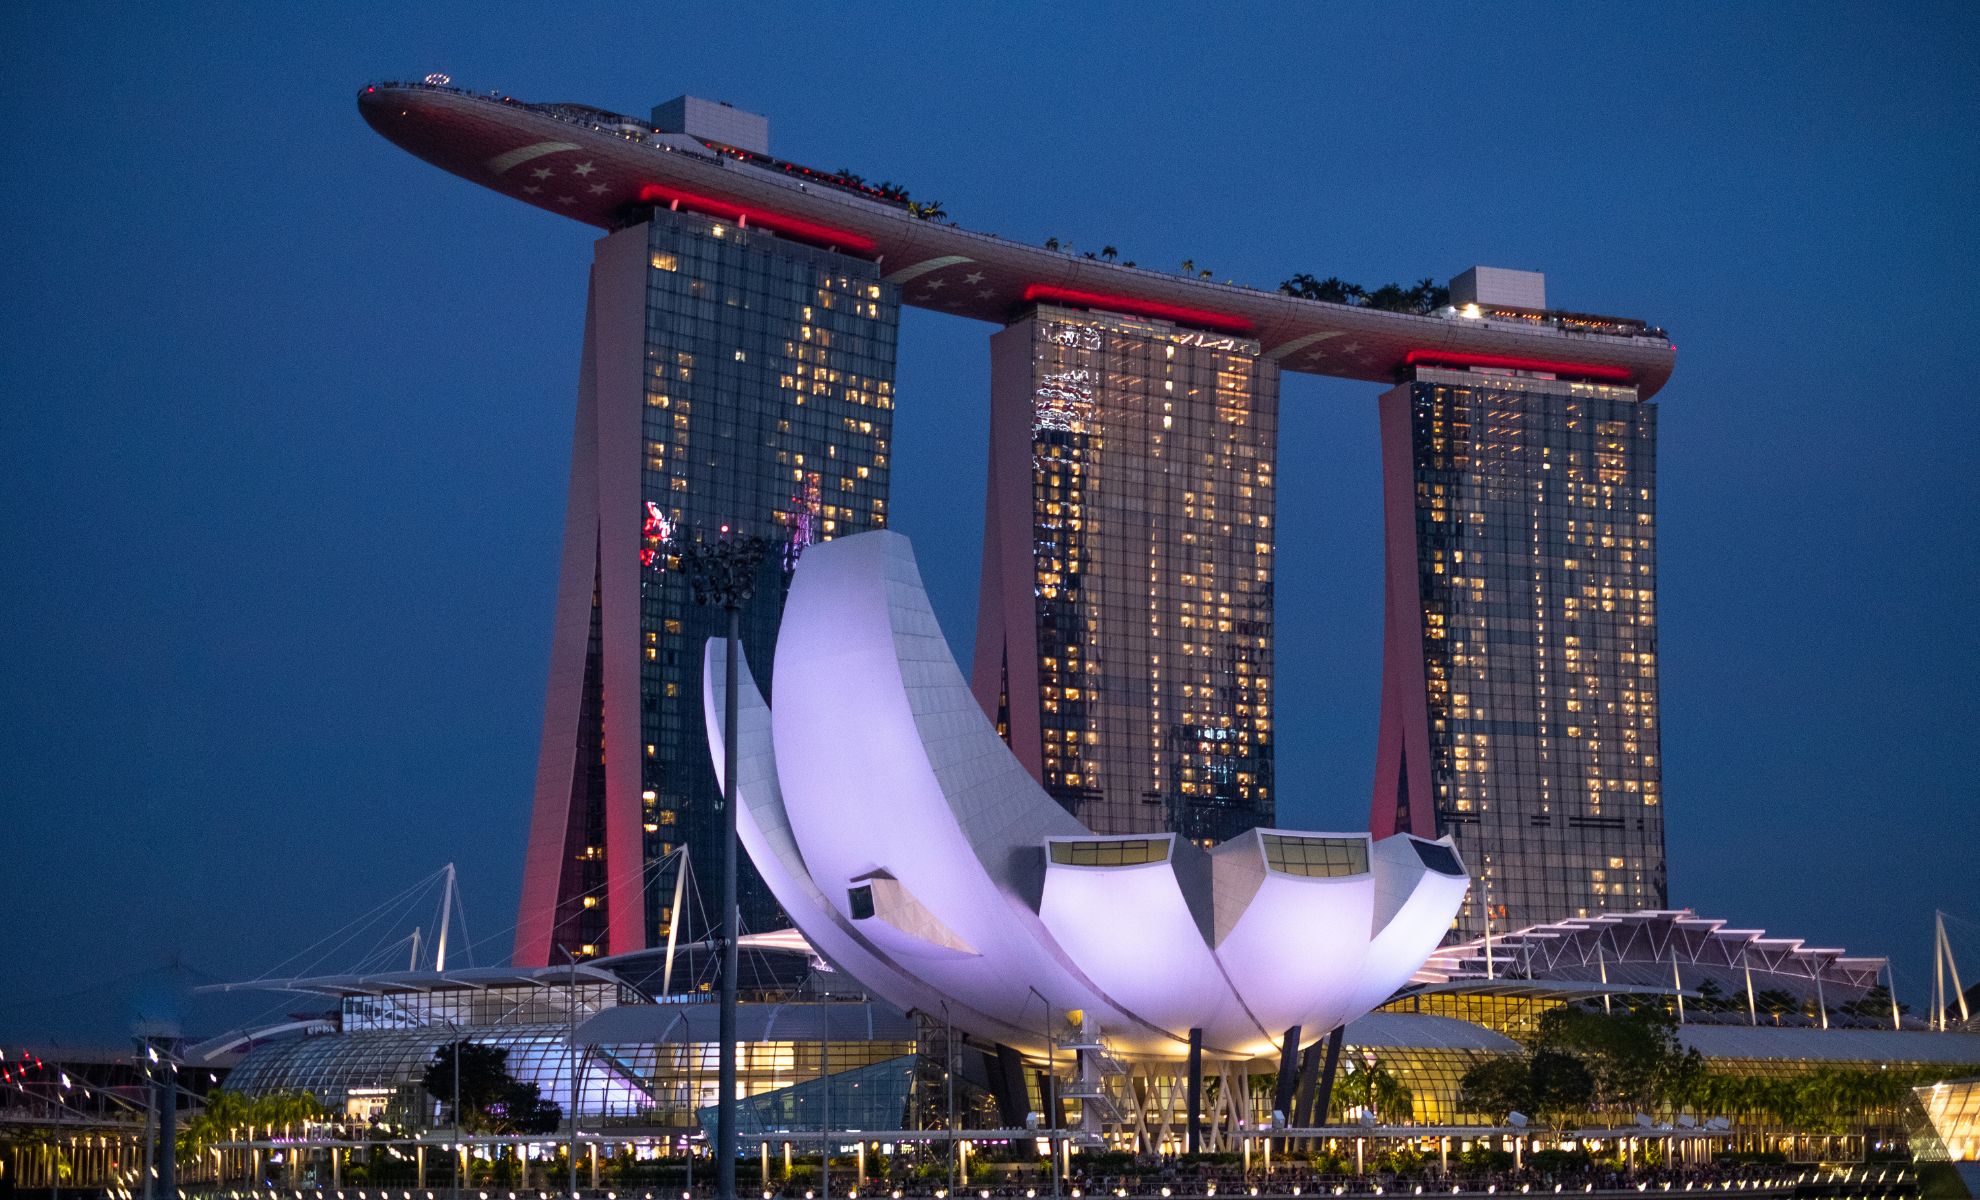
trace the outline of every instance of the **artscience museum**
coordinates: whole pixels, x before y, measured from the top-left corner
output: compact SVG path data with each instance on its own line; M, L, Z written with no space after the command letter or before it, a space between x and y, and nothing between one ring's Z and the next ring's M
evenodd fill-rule
M808 547L793 577L776 644L773 707L742 665L737 736L740 840L784 909L817 952L902 1010L943 1014L975 1037L1036 1053L1050 1040L1101 1039L1113 1052L1179 1058L1195 1047L1215 1057L1246 1059L1335 1029L1382 1003L1412 976L1445 936L1470 880L1450 841L1256 828L1207 850L1176 835L1097 836L1069 814L1027 773L978 706L936 623L907 538L877 530ZM711 640L703 669L710 744L720 770L726 648Z

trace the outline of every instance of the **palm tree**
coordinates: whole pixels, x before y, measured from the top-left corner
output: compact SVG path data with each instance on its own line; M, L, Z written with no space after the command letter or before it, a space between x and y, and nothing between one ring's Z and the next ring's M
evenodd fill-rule
M1280 284L1279 291L1299 298L1341 304L1358 304L1368 298L1365 289L1334 276L1321 280L1308 273L1297 273Z
M1357 1108L1365 1110L1380 1120L1386 1119L1392 1123L1408 1118L1413 1108L1413 1091L1377 1062L1345 1074L1336 1081L1331 1107L1345 1113Z
M269 1093L255 1099L250 1106L251 1124L265 1127L271 1135L279 1127L286 1138L294 1138L299 1127L328 1116L326 1108L312 1093L301 1089L289 1089ZM301 1166L296 1154L289 1154L288 1159L291 1186L295 1184Z
M207 1146L223 1141L236 1140L241 1131L251 1124L252 1108L247 1098L241 1093L224 1089L216 1089L207 1093L204 1099L204 1110L200 1115L206 1122ZM227 1166L227 1159L223 1152L217 1165L224 1178Z
M1117 257L1118 253L1117 249L1111 245L1104 246L1098 254L1101 258L1110 262L1114 261Z
M1056 251L1060 249L1060 241L1055 236L1046 238L1043 247L1049 250Z
M1195 272L1196 268L1192 259L1184 259L1180 265L1181 274L1191 274Z

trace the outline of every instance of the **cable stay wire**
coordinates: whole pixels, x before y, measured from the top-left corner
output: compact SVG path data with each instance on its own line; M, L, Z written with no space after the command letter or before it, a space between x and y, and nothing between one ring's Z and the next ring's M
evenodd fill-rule
M305 975L319 963L351 941L376 922L384 911L396 904L403 910L405 901L429 888L445 872L443 868L426 876L321 938L279 961L261 974L243 982L250 983L262 982L276 977L293 963L335 939L337 943L318 955L299 971L287 972L292 975Z

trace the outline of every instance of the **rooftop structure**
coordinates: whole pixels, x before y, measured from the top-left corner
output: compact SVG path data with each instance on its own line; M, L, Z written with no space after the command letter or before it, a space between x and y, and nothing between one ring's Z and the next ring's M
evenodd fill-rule
M683 95L653 108L651 116L655 132L684 134L698 140L720 143L754 155L765 156L769 154L768 117L739 109L727 103Z
M1694 997L1708 980L1718 993L1734 1000L1741 1019L1746 1019L1748 989L1785 991L1800 1000L1818 1000L1828 1009L1860 1002L1879 986L1889 964L1886 958L1848 955L1843 949L1808 946L1802 939L1768 938L1763 930L1731 927L1722 919L1702 918L1686 909L1614 913L1544 924L1444 947L1431 954L1416 978L1425 983L1476 982L1491 979L1641 985L1667 991L1681 989ZM1867 1016L1888 1023L1889 1008Z
M1510 310L1500 315L1414 315L1318 301L1156 271L1023 244L915 215L901 198L850 178L770 157L761 151L665 131L654 123L579 105L546 105L421 83L379 83L358 94L360 112L379 133L410 152L463 178L551 212L606 229L618 229L654 205L690 210L876 261L907 304L1002 324L1025 305L1042 302L1129 314L1253 339L1287 370L1389 383L1405 368L1420 365L1517 369L1637 387L1646 398L1663 385L1674 365L1675 349L1661 331L1630 319L1570 317Z
M1450 280L1450 303L1457 308L1507 308L1538 312L1546 311L1545 276L1539 272L1481 266L1473 266Z

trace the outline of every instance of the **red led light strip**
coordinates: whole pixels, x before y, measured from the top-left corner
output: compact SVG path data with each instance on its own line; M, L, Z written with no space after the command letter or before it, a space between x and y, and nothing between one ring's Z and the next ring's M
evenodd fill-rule
M860 253L873 253L878 246L871 238L747 205L702 196L657 184L645 184L638 193L641 202L651 204L673 204L706 215L723 217L758 226L810 243Z
M1537 371L1615 382L1629 382L1634 374L1626 368L1616 366L1546 360L1452 351L1418 349L1408 351L1404 359L1405 365L1450 366L1474 366Z
M1116 311L1134 315L1168 320L1227 333L1248 335L1255 331L1255 325L1242 319L1219 313L1128 297L1086 292L1046 285L1031 284L1024 289L1023 299L1028 302L1042 300Z

